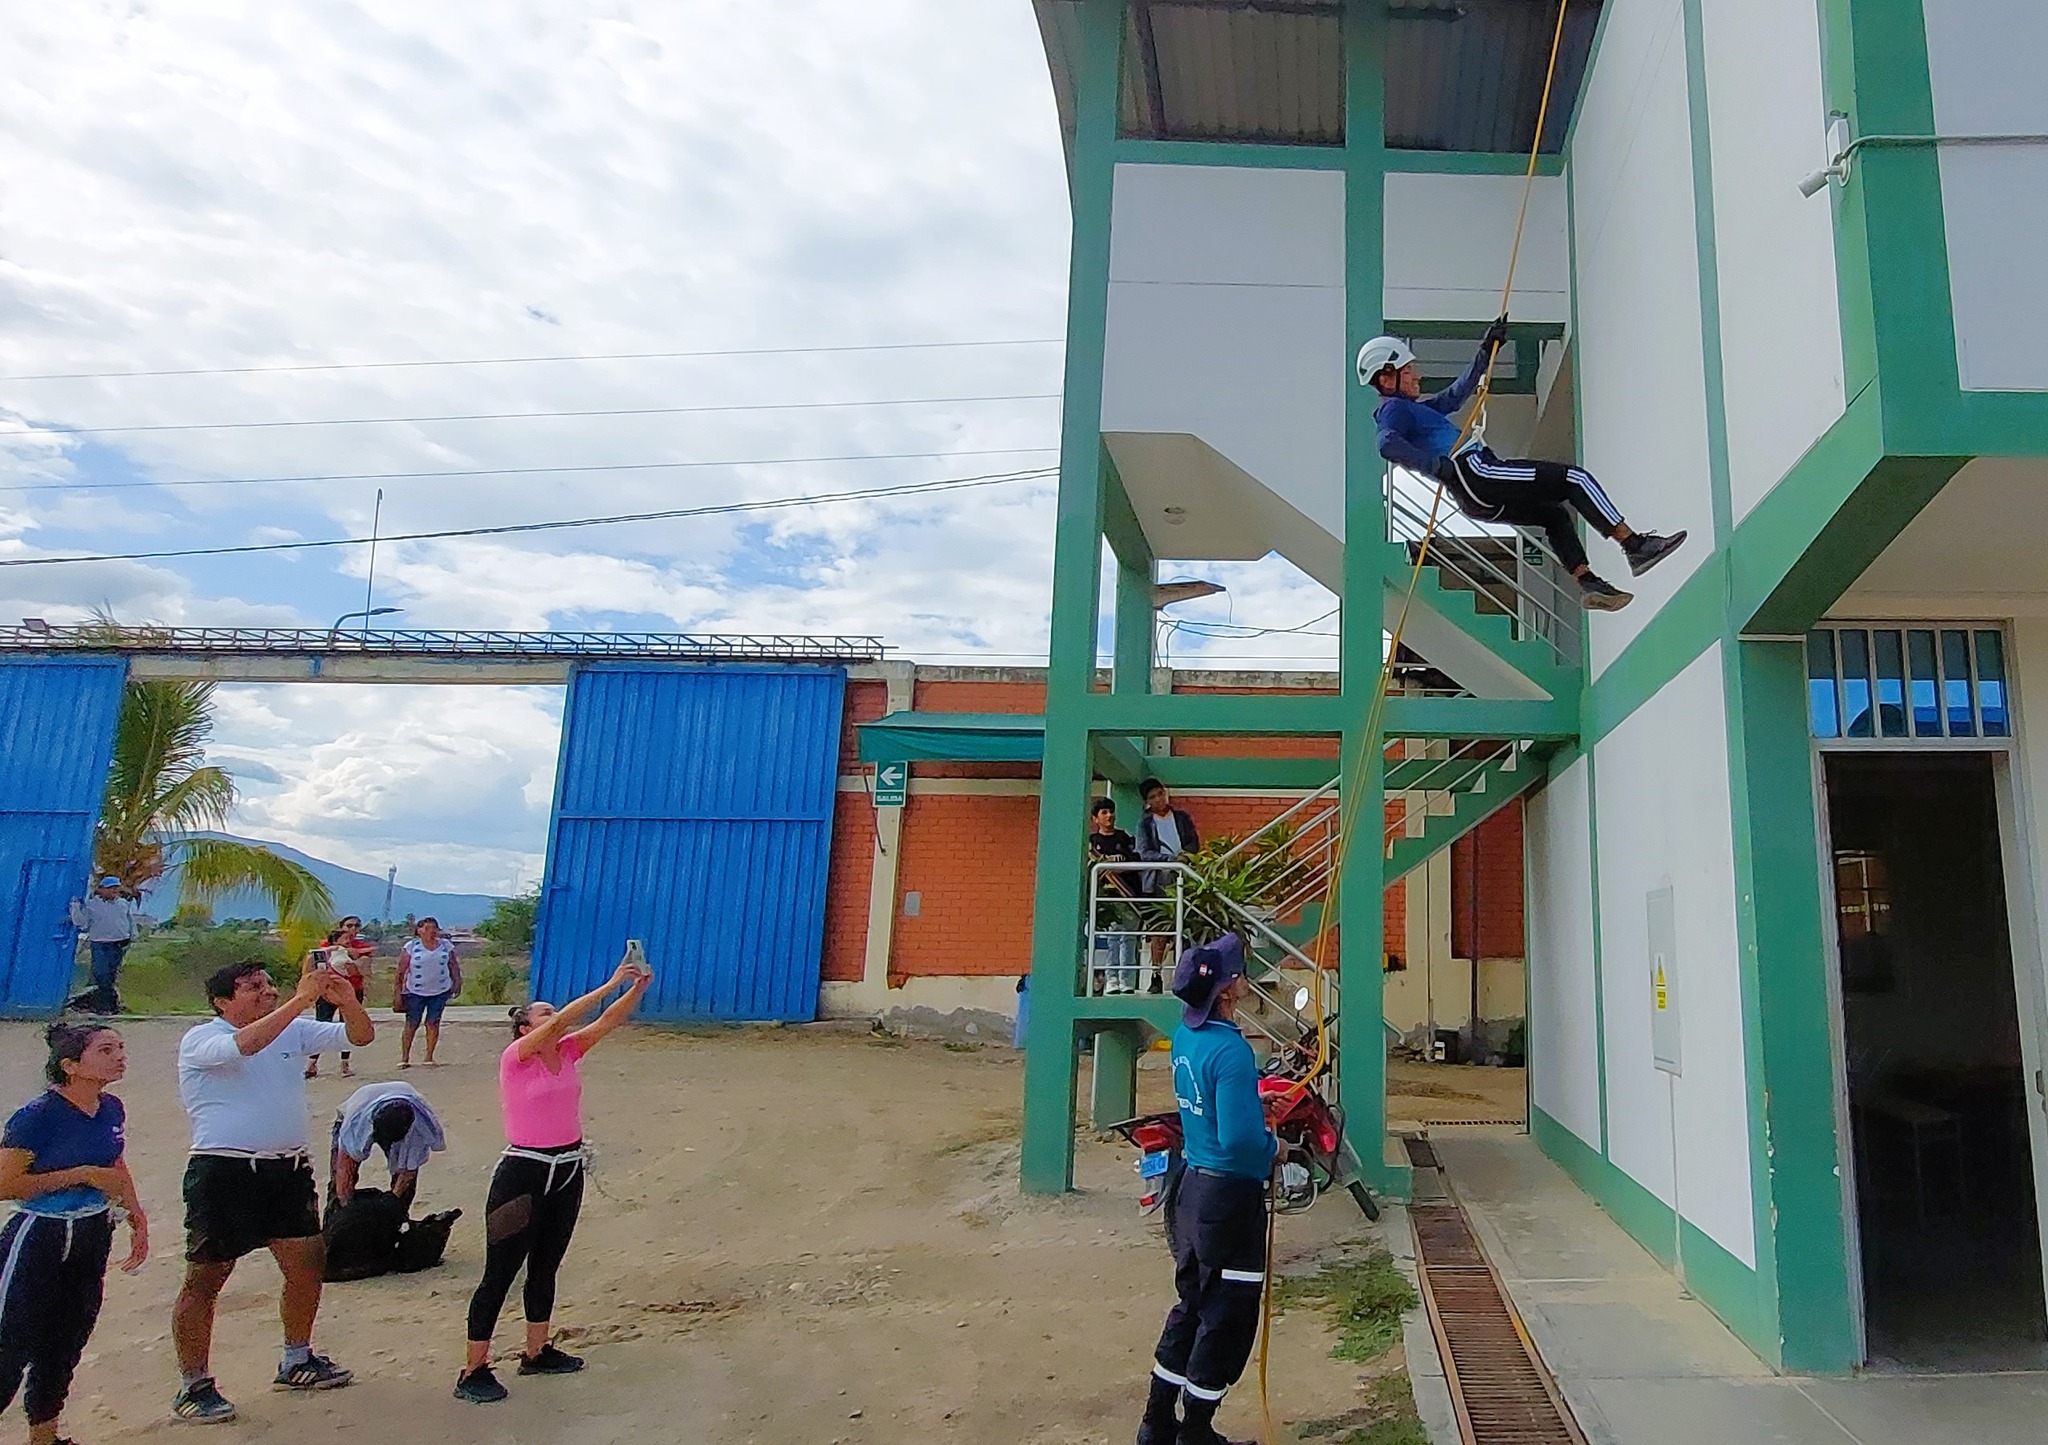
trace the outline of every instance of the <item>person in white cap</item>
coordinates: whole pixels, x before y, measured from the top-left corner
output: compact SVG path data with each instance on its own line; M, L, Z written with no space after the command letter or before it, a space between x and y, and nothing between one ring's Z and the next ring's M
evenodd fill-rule
M110 1016L121 1011L116 985L123 958L134 938L133 906L123 897L119 878L104 875L88 897L69 900L69 919L91 948L93 988L69 1000L69 1009Z
M1634 575L1641 576L1686 540L1684 530L1665 536L1631 530L1593 475L1579 467L1554 462L1499 457L1478 438L1464 435L1454 417L1473 396L1508 334L1504 315L1490 326L1470 367L1446 389L1424 397L1414 351L1394 336L1378 336L1364 344L1357 357L1358 384L1373 388L1383 398L1375 411L1379 453L1385 460L1441 484L1459 510L1474 521L1543 528L1555 556L1578 582L1583 607L1614 612L1634 599L1592 572L1572 519L1575 511L1598 533L1619 543Z

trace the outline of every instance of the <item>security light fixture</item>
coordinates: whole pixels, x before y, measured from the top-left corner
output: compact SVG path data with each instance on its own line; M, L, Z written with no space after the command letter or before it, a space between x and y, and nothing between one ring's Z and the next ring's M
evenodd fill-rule
M1152 599L1155 611L1177 603L1218 594L1227 590L1222 584L1201 580L1184 580L1175 582L1157 583L1153 586Z

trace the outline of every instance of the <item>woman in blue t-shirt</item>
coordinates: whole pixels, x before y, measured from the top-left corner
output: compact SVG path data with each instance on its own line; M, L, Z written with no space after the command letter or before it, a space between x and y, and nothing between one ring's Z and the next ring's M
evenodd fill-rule
M49 1089L10 1116L0 1137L0 1199L17 1200L17 1211L0 1231L0 1412L5 1410L26 1378L25 1404L31 1445L57 1445L59 1420L71 1379L98 1318L117 1211L125 1212L131 1243L123 1270L137 1271L148 1257L148 1226L125 1157L123 1101L104 1090L126 1072L122 1036L103 1025L58 1023L47 1030Z

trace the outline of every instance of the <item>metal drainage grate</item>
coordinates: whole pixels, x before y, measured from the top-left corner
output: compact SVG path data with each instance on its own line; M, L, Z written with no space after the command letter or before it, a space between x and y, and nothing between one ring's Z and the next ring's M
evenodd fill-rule
M1439 1169L1440 1164L1432 1145L1426 1137L1415 1135L1403 1136L1403 1141L1412 1169Z
M1461 1207L1452 1202L1418 1203L1412 1209L1423 1293L1465 1445L1586 1445L1508 1300ZM1426 1140L1410 1140L1411 1159L1418 1144L1434 1156Z

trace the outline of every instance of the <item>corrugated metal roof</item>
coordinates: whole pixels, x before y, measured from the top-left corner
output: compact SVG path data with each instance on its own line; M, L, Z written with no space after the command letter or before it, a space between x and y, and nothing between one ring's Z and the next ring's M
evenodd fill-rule
M573 672L534 953L534 994L558 1003L590 990L609 975L628 937L643 939L657 975L645 1008L650 1017L806 1021L815 1014L845 676L841 669L594 665Z
M93 827L102 803L126 672L125 664L118 656L70 659L7 659L0 662L0 1012L16 1016L53 1014L63 1005L72 973L73 932L68 921L67 900L82 894L91 868Z
M1120 133L1137 137L1341 144L1344 96L1340 0L1135 0L1126 37L1119 111ZM1524 152L1533 137L1557 11L1550 0L1388 0L1385 142L1396 149ZM1570 0L1544 151L1558 152L1577 99L1604 0ZM1073 128L1073 67L1081 40L1076 0L1035 0L1065 132L1070 144Z

